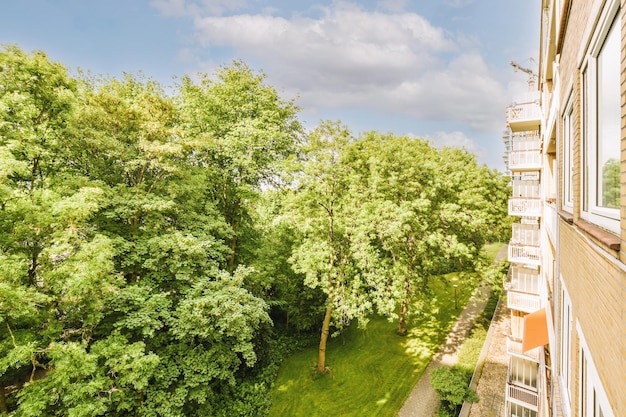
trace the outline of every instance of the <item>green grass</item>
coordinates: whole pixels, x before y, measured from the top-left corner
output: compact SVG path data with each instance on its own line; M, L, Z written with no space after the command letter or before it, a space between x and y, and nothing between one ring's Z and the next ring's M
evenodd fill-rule
M344 334L332 339L329 343L327 351L327 365L331 371L329 375L316 375L313 371L317 358L317 345L289 356L282 364L275 386L270 416L346 416L395 416L447 334L463 305L467 302L472 289L459 283L457 291L459 309L455 309L453 289L450 283L457 276L451 273L446 280L432 279L433 296L425 310L431 312L415 319L406 337L397 336L397 322L391 323L383 318L373 318L364 330L353 325Z
M450 274L443 279L431 279L433 295L424 309L426 313L411 320L408 335L403 337L397 335L397 322L392 323L381 317L373 318L364 330L353 325L341 335L330 340L327 350L327 365L331 371L329 375L318 375L313 371L317 360L317 345L288 356L282 364L274 388L270 417L287 417L291 416L358 417L366 416L395 417L440 345L445 339L458 314L469 299L473 288L460 280L456 274ZM495 244L488 247L486 253L493 260L501 245ZM453 284L457 283L457 308L455 308Z
M486 305L485 309L481 315L477 318L468 338L464 341L459 350L457 365L469 371L473 372L477 364L490 324L492 318L501 292L499 291L492 291Z
M486 245L485 245L483 249L483 253L487 256L487 258L493 262L494 261L496 256L500 250L503 244L501 243L494 243Z

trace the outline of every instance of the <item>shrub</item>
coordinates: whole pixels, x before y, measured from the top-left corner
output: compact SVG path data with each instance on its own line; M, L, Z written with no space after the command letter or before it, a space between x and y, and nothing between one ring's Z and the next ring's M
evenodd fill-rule
M452 367L442 366L431 371L431 384L438 395L442 403L444 409L454 416L457 416L464 401L473 402L479 401L476 393L468 386L471 378L471 373L464 369L456 366Z

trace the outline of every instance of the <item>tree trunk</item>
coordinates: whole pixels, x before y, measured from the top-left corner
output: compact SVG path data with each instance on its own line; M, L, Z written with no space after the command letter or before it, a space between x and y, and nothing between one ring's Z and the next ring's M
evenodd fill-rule
M407 277L404 282L405 286L405 293L401 303L399 325L398 334L403 336L407 334L406 315L407 317L409 307L409 303L411 298L411 280Z
M3 384L0 384L0 414L4 414L8 413L8 409L6 404L5 389Z
M233 273L236 257L237 243L237 239L238 238L234 237L231 241L230 248L231 251L230 256L228 262L228 268L229 272ZM234 226L233 225L233 229L236 230Z
M398 334L403 336L407 334L406 317L408 310L408 299L406 298L402 300L400 311Z
M29 267L27 272L29 279L29 283L33 286L37 285L37 278L38 258L41 251L40 247L36 243L32 250L31 257L31 263Z
M332 310L330 302L326 309L325 317L323 323L320 342L319 347L317 368L317 372L322 373L326 373L326 349L329 332Z

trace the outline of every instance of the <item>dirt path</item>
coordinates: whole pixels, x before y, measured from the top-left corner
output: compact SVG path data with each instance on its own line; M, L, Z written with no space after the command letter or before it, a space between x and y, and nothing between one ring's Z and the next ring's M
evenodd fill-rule
M433 369L443 365L451 366L457 363L458 350L472 328L476 318L483 312L491 290L488 285L481 285L479 295L469 302L459 316L448 336L445 342L440 348L439 352L435 355L431 362L398 413L398 417L435 417L439 403L436 393L432 387L430 382L430 374ZM506 245L504 245L495 259L503 259L506 255Z

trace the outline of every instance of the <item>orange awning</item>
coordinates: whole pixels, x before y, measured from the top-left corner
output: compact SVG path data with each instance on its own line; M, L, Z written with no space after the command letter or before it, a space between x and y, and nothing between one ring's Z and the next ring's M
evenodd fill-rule
M545 345L549 342L545 308L524 316L524 327L522 347L522 351L525 352L536 347Z

